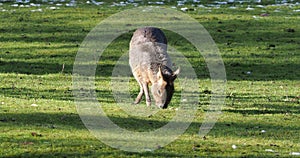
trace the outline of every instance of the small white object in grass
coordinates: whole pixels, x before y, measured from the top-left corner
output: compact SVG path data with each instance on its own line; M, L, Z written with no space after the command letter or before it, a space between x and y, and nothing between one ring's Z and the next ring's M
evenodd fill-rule
M14 7L18 7L20 5L16 4L13 4L10 6Z
M42 5L40 4L30 3L30 6L36 7L40 7Z
M232 149L236 149L238 147L236 145L232 145Z
M182 8L181 7L181 11L187 11L189 9L186 7Z
M249 6L245 9L248 10L254 10L254 8L252 8L248 5Z
M152 150L148 148L146 148L145 151L148 152L152 152Z
M0 103L3 105L6 103L2 102Z
M247 71L246 74L250 75L251 73L251 71Z
M221 2L217 2L217 4L222 5L226 5L228 3L225 1Z
M197 7L202 8L206 8L204 5L200 4L201 5L197 5Z
M282 89L283 89L283 86L278 87Z
M285 100L284 98L283 101L287 102L291 100L292 99L290 99L286 96Z
M71 7L75 6L75 3L69 3L65 4L67 7Z
M138 7L139 4L137 3L132 3L133 6Z
M265 133L266 131L265 130L261 130L261 133Z
M298 10L292 10L295 12L300 12L300 9L296 9Z
M274 152L274 150L270 149L265 149L266 152Z
M30 11L32 12L42 12L42 9L38 8L40 9L32 10Z
M67 7L72 7L76 6L76 4L75 0L71 0L69 3L65 4Z
M165 3L163 2L156 2L156 4L163 5Z
M103 2L98 2L94 0L92 0L92 3L96 5L101 5L105 3Z
M300 156L300 152L290 152L290 155L296 156Z
M114 3L110 6L125 6L127 5L123 2L118 3L112 2Z
M183 6L185 2L183 1L177 1L177 6Z
M58 7L49 7L50 10L54 10L58 9Z
M256 5L256 7L261 8L265 8L265 6L263 5Z
M31 104L31 106L35 107L39 106L36 104Z

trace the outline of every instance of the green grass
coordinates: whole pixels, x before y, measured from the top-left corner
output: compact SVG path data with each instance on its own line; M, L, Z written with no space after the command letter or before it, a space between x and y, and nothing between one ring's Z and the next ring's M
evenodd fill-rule
M206 28L218 46L225 65L227 76L226 100L221 116L214 127L205 138L199 137L198 132L208 106L211 94L211 85L208 71L202 58L198 54L192 46L177 35L171 32L166 32L170 44L187 56L189 61L195 70L199 79L200 101L196 117L187 131L175 141L164 147L152 152L137 153L127 152L111 148L94 137L83 124L77 112L72 93L72 74L73 64L78 49L88 32L102 20L113 14L132 6L125 7L93 6L81 3L76 7L66 7L62 6L57 10L49 9L50 5L46 4L42 5L43 12L30 12L36 7L28 8L16 8L9 5L12 3L4 3L0 8L9 11L0 13L0 153L0 157L177 157L291 157L290 152L300 152L300 94L300 64L300 25L299 12L294 12L300 6L295 6L291 8L284 6L269 6L265 8L257 8L253 11L245 11L246 5L235 10L223 5L220 9L198 9L187 13ZM120 52L126 52L131 34L129 33L118 38L106 49L99 62L96 73L96 86L97 98L102 104L111 120L121 127L134 131L146 131L153 130L164 125L172 118L180 101L180 90L179 85L169 108L161 111L151 117L139 117L126 114L121 108L117 106L112 95L110 84L110 78L114 65L120 56ZM131 78L131 88L132 98L138 94L138 85ZM266 12L270 16L259 16ZM236 149L232 149L232 145L237 145ZM140 106L145 106L144 100ZM282 12L273 12L277 9ZM271 148L274 152L266 150Z

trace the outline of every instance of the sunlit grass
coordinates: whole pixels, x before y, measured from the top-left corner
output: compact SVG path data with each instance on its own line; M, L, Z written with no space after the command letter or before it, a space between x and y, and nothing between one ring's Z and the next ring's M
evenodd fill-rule
M181 37L171 32L166 31L170 44L187 56L189 61L195 70L199 79L199 86L200 96L198 109L195 119L185 133L172 143L153 152L137 153L126 152L111 148L95 138L85 127L77 113L72 92L72 74L73 64L77 51L88 32L102 20L112 14L133 6L122 7L98 6L92 6L80 2L77 7L61 7L55 10L49 9L50 5L46 4L41 7L43 12L31 12L32 8L16 8L9 5L12 3L4 3L0 8L7 9L7 12L0 12L0 151L0 155L6 157L156 157L201 157L205 156L224 157L272 157L276 156L289 157L291 152L299 152L300 109L299 54L300 27L299 12L294 12L299 6L289 8L285 6L269 6L265 8L256 8L252 11L245 11L246 6L238 6L238 9L231 9L226 6L219 8L198 8L194 11L188 11L187 14L199 21L209 32L219 48L225 65L227 76L226 100L222 110L222 114L213 129L203 138L198 136L199 128L209 107L211 92L211 85L207 68L204 60L194 48L183 40L178 41ZM121 55L127 51L131 32L113 42L103 54L97 68L95 80L97 99L103 106L111 120L121 127L134 131L151 131L166 124L173 116L180 101L180 85L175 85L177 90L169 108L161 111L150 117L131 116L115 103L111 88L111 74L114 66ZM130 79L130 92L133 99L137 94L139 88L135 80ZM143 101L139 106L146 106ZM260 15L267 12L267 16Z

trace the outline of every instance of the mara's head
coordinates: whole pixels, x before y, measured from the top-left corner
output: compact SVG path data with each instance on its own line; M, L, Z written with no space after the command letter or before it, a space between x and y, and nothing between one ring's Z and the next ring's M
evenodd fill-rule
M162 65L163 66L160 66L156 75L157 75L157 82L153 83L152 84L151 91L155 101L156 106L157 106L160 108L167 108L172 98L174 91L174 81L177 77L180 71L178 68L174 73L171 69L166 66Z

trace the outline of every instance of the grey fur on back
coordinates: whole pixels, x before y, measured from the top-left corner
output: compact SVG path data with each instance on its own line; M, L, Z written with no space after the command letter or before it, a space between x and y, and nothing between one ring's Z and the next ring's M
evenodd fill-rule
M129 62L132 70L134 71L139 67L143 69L152 69L152 71L156 72L158 71L155 65L164 65L170 68L172 68L172 63L168 54L167 53L167 40L164 34L160 29L152 27L144 27L146 28L141 28L136 30L134 33L130 43L129 58Z

